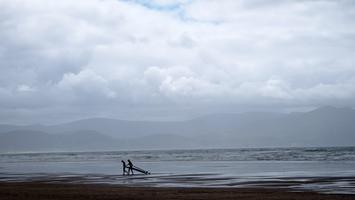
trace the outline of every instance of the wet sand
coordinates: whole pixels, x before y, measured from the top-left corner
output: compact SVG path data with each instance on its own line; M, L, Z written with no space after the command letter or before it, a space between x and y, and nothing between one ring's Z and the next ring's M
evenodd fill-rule
M144 187L128 187L103 184L70 184L60 183L58 184L38 182L28 182L18 183L0 182L0 200L64 200L62 199L70 200L98 199L109 200L114 199L137 200L159 199L164 200L177 200L181 199L185 200L210 199L237 199L241 200L245 199L252 200L260 199L271 200L279 200L283 199L292 200L300 199L305 200L341 200L355 199L355 195L339 194L321 194L314 192L288 190L284 189L248 188L198 188Z

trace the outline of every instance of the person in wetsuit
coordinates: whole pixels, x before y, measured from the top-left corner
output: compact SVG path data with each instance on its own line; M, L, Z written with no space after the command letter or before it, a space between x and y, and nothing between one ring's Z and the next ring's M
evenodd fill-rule
M133 168L133 164L129 159L128 162L128 176L130 173L130 171L132 175L134 175Z
M127 173L126 168L127 168L126 164L124 160L121 160L123 169L123 175L126 175Z

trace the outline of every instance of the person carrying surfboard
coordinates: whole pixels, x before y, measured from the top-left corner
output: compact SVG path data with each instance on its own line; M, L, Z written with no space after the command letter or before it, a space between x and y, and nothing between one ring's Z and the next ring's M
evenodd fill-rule
M130 173L130 171L132 175L134 175L133 168L133 164L129 159L128 162L128 176Z

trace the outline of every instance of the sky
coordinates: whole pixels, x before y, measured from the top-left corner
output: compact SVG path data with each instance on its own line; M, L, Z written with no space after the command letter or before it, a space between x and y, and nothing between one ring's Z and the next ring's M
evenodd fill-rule
M302 110L327 105L342 107L355 107L355 2L350 0L179 0L0 0L0 122L24 124L35 123L55 123L90 117L107 117L134 120L181 120L212 113L242 112L259 110L281 112Z

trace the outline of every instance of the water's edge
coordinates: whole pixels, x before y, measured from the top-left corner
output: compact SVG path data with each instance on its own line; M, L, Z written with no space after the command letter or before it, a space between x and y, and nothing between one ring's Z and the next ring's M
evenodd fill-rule
M121 151L99 152L69 152L47 153L22 153L0 154L0 182L21 182L36 181L53 183L111 184L129 186L176 187L268 187L289 188L295 190L310 190L325 193L340 193L355 194L355 147L326 147L322 148L270 148L248 149L218 149L147 151ZM150 175L121 176L122 170L121 160L131 159L138 166L153 173Z
M355 177L255 177L257 176L241 177L226 176L219 174L164 174L142 175L125 176L121 175L87 174L49 174L45 173L31 174L20 174L0 173L0 182L10 182L14 183L21 182L59 183L70 184L105 184L129 187L189 187L238 188L254 188L258 187L265 188L279 188L288 189L296 191L312 191L329 194L355 194Z

